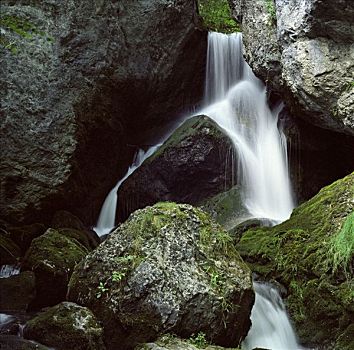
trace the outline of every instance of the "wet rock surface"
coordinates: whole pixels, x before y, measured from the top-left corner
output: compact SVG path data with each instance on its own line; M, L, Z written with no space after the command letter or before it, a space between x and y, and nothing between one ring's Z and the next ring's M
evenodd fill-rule
M286 1L282 0L266 1L232 0L234 16L238 17L242 22L246 55L247 60L257 75L285 100L294 115L320 127L347 134L354 135L354 122L353 118L354 94L353 80L354 60L354 36L352 22L354 14L354 3L349 0L342 0L335 2L328 0L324 1L310 0L303 1L297 0Z
M232 238L204 212L187 204L159 203L154 206L136 211L94 251L85 258L75 269L70 281L68 296L70 300L89 307L103 324L105 331L105 342L108 349L130 349L139 343L153 340L161 333L173 333L186 338L201 331L205 333L208 340L224 346L236 346L246 334L250 325L249 315L254 299L250 272L240 258L233 245Z
M148 133L150 126L159 131L185 109L189 108L200 99L204 77L203 68L206 46L206 33L199 30L195 3L187 0L172 2L168 0L142 1L133 4L129 1L112 2L107 0L90 2L84 1L2 1L0 21L2 39L0 43L1 57L1 116L1 215L11 222L47 222L57 209L68 209L89 224L95 220L105 195L130 162L135 150L126 144L137 145Z
M31 339L37 341L47 346L52 347L58 350L106 350L102 339L103 331L102 326L98 323L92 312L88 309L70 302L63 302L53 307L48 309L26 323L24 330L24 338Z
M233 175L231 169L232 157L234 153L231 141L212 120L205 116L197 116L188 120L175 131L166 142L131 175L121 186L118 192L118 210L117 215L120 222L124 221L134 210L163 201L173 201L181 203L197 204L209 197L231 187L233 182Z

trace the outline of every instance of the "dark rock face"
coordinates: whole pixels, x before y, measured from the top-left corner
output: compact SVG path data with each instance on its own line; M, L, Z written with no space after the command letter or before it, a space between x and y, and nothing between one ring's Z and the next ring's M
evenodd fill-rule
M208 340L223 346L237 346L249 330L250 322L249 318L254 299L254 295L251 280L251 273L234 248L232 239L221 226L213 222L206 213L187 204L159 203L154 206L136 211L95 250L76 266L69 285L68 298L91 309L104 326L105 334L105 343L108 349L132 349L136 344L153 340L161 333L173 333L185 338L203 331Z
M43 344L59 350L66 350L70 349L77 350L106 350L102 338L103 334L103 330L93 314L90 310L70 302L62 302L40 314L26 323L24 330L24 338L35 340Z
M1 51L1 96L2 103L1 142L1 216L12 222L47 222L57 209L67 209L84 220L85 224L91 223L95 220L104 197L132 158L135 149L126 145L144 141L152 125L158 125L162 128L178 114L198 101L202 92L204 61L206 46L206 34L197 29L196 2L186 0L175 2L161 0L132 2L127 0L116 2L106 0L98 1L15 1L7 0L2 2L0 23L2 32Z
M173 133L171 137L122 184L118 192L118 220L123 221L135 210L162 201L173 201L182 203L197 204L203 200L231 187L233 181L231 169L231 161L234 147L229 139L212 120L205 116L197 116L188 120Z
M297 198L300 203L316 195L320 189L336 180L349 174L353 169L354 137L316 127L300 119L295 119L284 110L281 116L281 122L288 141L288 152L291 178Z
M34 300L36 292L35 289L35 276L33 272L29 271L25 271L17 275L11 276L7 278L0 278L0 311L26 311L30 303Z
M339 132L354 135L354 90L352 73L354 69L354 35L352 21L354 14L354 3L349 0L332 1L306 0L286 0L267 1L233 0L234 15L242 20L246 57L256 74L269 84L271 88L285 99L293 114L317 126Z
M18 262L21 255L21 251L19 247L8 237L9 236L5 234L4 235L2 231L0 234L0 265L16 265Z
M1 335L0 338L0 345L2 350L50 350L50 348L34 342L17 337L19 336L9 335Z
M30 225L16 226L11 226L7 227L7 229L9 236L20 248L23 256L31 244L33 239L38 237L46 232L46 228L43 224L39 223L35 223Z
M78 240L69 238L61 234L57 231L53 229L48 229L45 234L33 240L29 249L26 254L21 270L29 270L35 272L36 282L36 297L29 307L32 309L39 309L46 306L51 306L66 299L67 287L70 277L75 265L89 252Z

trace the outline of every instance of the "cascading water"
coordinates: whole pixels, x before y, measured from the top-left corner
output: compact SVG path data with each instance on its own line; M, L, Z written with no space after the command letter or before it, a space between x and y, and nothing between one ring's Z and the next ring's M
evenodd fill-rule
M117 201L118 200L117 195L118 190L121 185L139 166L159 148L161 144L157 144L157 145L150 147L146 152L141 149L135 154L134 160L132 164L128 169L127 173L118 181L116 185L109 193L105 200L100 212L96 227L94 229L100 237L101 236L107 234L114 228L115 224L116 211Z
M288 219L294 206L288 171L286 143L285 136L277 127L279 108L274 111L270 110L267 104L265 87L254 75L242 56L242 35L237 33L229 35L217 33L209 33L206 86L205 97L205 107L200 113L207 115L221 127L231 139L237 151L238 157L238 183L241 187L243 201L251 216L258 218L266 218L275 224Z
M243 202L252 217L268 219L273 225L288 219L294 207L294 204L288 171L286 140L284 134L278 128L278 115L281 108L271 111L267 105L266 90L264 86L254 75L242 56L242 34L227 35L218 33L209 33L205 101L205 107L201 112L215 121L231 139L237 152L238 160L237 169L238 183L241 187ZM282 300L275 288L268 284L262 284L255 282L256 301L251 314L252 327L241 348L245 350L250 350L256 347L267 348L274 350L292 350L301 349L297 342L296 337L289 320Z
M293 329L287 315L284 304L278 292L275 287L269 284L255 282L254 286L256 294L255 303L251 314L252 326L247 336L242 345L242 350L251 350L257 347L275 350L298 350L303 348L298 343Z

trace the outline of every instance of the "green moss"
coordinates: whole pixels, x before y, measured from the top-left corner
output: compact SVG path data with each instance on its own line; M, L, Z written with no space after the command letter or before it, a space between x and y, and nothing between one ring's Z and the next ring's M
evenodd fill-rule
M25 258L24 264L28 269L37 270L38 268L42 271L47 271L51 273L61 273L66 274L68 273L67 269L72 270L77 263L88 253L88 250L81 244L78 241L70 239L62 235L58 232L56 230L50 229L43 235L33 240Z
M274 24L276 23L276 12L274 0L263 0L265 1L265 5L268 13L271 19L273 25Z
M252 270L267 278L275 278L289 288L288 307L303 340L323 342L337 338L349 321L344 321L354 316L353 309L350 305L354 304L353 272L354 248L353 211L352 201L354 197L354 173L322 189L317 195L294 210L290 220L271 228L257 228L246 231L237 246L241 255L249 263Z
M32 40L35 36L44 37L48 40L46 41L53 42L53 37L49 36L43 31L41 30L35 25L28 20L17 16L9 15L4 15L0 17L0 27L13 33L14 33L22 38L28 40ZM17 44L15 40L10 40L3 35L2 34L0 41L0 45L9 50L15 55L19 50Z
M352 269L351 261L354 255L354 212L346 218L340 233L332 237L329 243L330 248L329 252L330 266L336 271L341 268L343 269L348 277L352 276L354 272Z
M227 33L239 32L240 30L239 24L234 20L231 14L231 10L229 4L227 0L198 0L198 6L199 12L203 20L204 25L208 30L213 31Z

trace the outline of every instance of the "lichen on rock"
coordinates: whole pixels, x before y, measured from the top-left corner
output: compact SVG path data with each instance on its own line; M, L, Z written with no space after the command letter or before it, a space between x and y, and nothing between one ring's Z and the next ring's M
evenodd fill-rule
M138 343L154 340L159 334L171 332L185 338L200 331L205 332L208 339L220 345L237 345L246 334L250 325L249 315L254 299L250 271L239 256L233 245L232 239L222 227L212 221L207 214L189 205L169 203L159 203L155 205L135 212L94 251L83 260L75 269L70 281L68 296L70 300L89 307L104 324L107 349L114 349L119 345L121 349L129 349Z

